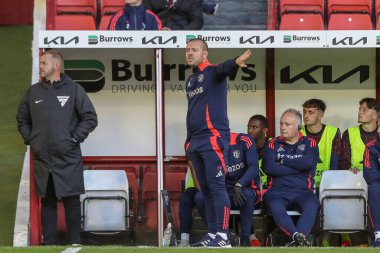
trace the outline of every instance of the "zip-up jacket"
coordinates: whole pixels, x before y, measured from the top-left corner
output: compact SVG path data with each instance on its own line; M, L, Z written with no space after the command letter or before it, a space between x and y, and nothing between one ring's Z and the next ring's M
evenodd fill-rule
M300 132L298 141L294 144L286 143L284 139L280 136L270 141L266 147L264 152L263 163L263 170L268 176L269 181L268 188L279 189L303 189L314 190L314 177L317 164L319 157L317 144L313 139L303 136Z
M151 11L147 9L144 5L136 6L131 6L127 4L124 9L119 11L112 17L108 26L108 30L162 30L162 25L161 21L158 16Z
M84 192L83 178L82 157L79 143L83 142L91 131L97 126L97 116L94 108L84 89L80 85L75 83L67 76L62 74L60 80L53 83L42 81L31 86L28 90L20 104L17 115L18 128L24 140L25 144L30 144L33 153L34 171L36 186L36 191L38 195L44 197L49 174L52 173L57 197L61 197L77 195Z
M228 155L228 164L226 172L226 178L225 180L227 188L232 188L236 183L240 183L244 187L251 187L256 190L259 189L260 181L259 171L258 166L258 156L256 148L256 144L252 136L247 134L243 134L231 133L230 143Z
M218 65L210 64L207 60L193 69L193 74L186 80L186 93L188 101L188 108L186 121L187 127L187 142L189 142L192 137L209 136L213 135L216 136L227 135L229 138L229 122L227 114L227 89L228 89L226 77L238 70L238 66L235 62L235 58Z
M369 186L372 182L380 182L380 141L378 140L374 140L367 143L364 155L364 159L363 176Z
M171 9L168 5L168 0L144 0L144 4L151 10L159 16L162 21L164 26L169 28L172 30L198 30L202 29L204 21L203 16L202 0L178 0L174 1L174 5Z

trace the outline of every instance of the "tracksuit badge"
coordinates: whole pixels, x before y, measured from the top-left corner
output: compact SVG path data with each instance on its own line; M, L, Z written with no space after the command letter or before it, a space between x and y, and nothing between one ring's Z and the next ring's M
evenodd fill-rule
M63 107L68 100L69 98L69 96L57 96L58 101L60 102L62 107Z

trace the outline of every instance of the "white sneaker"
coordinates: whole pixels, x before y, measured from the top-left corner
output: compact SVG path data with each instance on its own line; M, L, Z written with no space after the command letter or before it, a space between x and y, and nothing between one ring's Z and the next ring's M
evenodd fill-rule
M178 247L190 247L190 245L189 240L183 239L181 239L180 244L179 242Z

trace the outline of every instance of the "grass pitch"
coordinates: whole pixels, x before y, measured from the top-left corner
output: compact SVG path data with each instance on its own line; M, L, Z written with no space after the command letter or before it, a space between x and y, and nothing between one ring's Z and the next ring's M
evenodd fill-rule
M18 190L23 161L26 148L17 130L16 121L16 113L18 105L31 82L31 72L32 56L31 52L32 30L32 26L0 26L0 100L0 176L0 245L12 245L14 222ZM2 248L0 252L6 252Z
M129 253L152 252L179 253L193 252L197 251L197 253L210 252L217 252L242 253L242 252L273 253L326 253L330 252L335 253L343 253L378 252L378 249L372 248L302 248L240 248L220 249L198 248L168 248L146 247L109 247L83 247L76 253L101 253L105 252L116 253ZM64 247L48 247L43 247L12 248L8 247L0 247L0 252L3 253L60 253L69 253L79 249Z

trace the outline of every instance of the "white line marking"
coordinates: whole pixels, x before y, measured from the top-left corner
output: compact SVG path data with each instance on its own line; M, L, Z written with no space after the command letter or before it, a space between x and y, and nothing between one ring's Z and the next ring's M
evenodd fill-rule
M61 252L62 253L76 253L80 251L81 249L81 247L77 247L73 248L75 247L71 247L69 248L68 248Z

